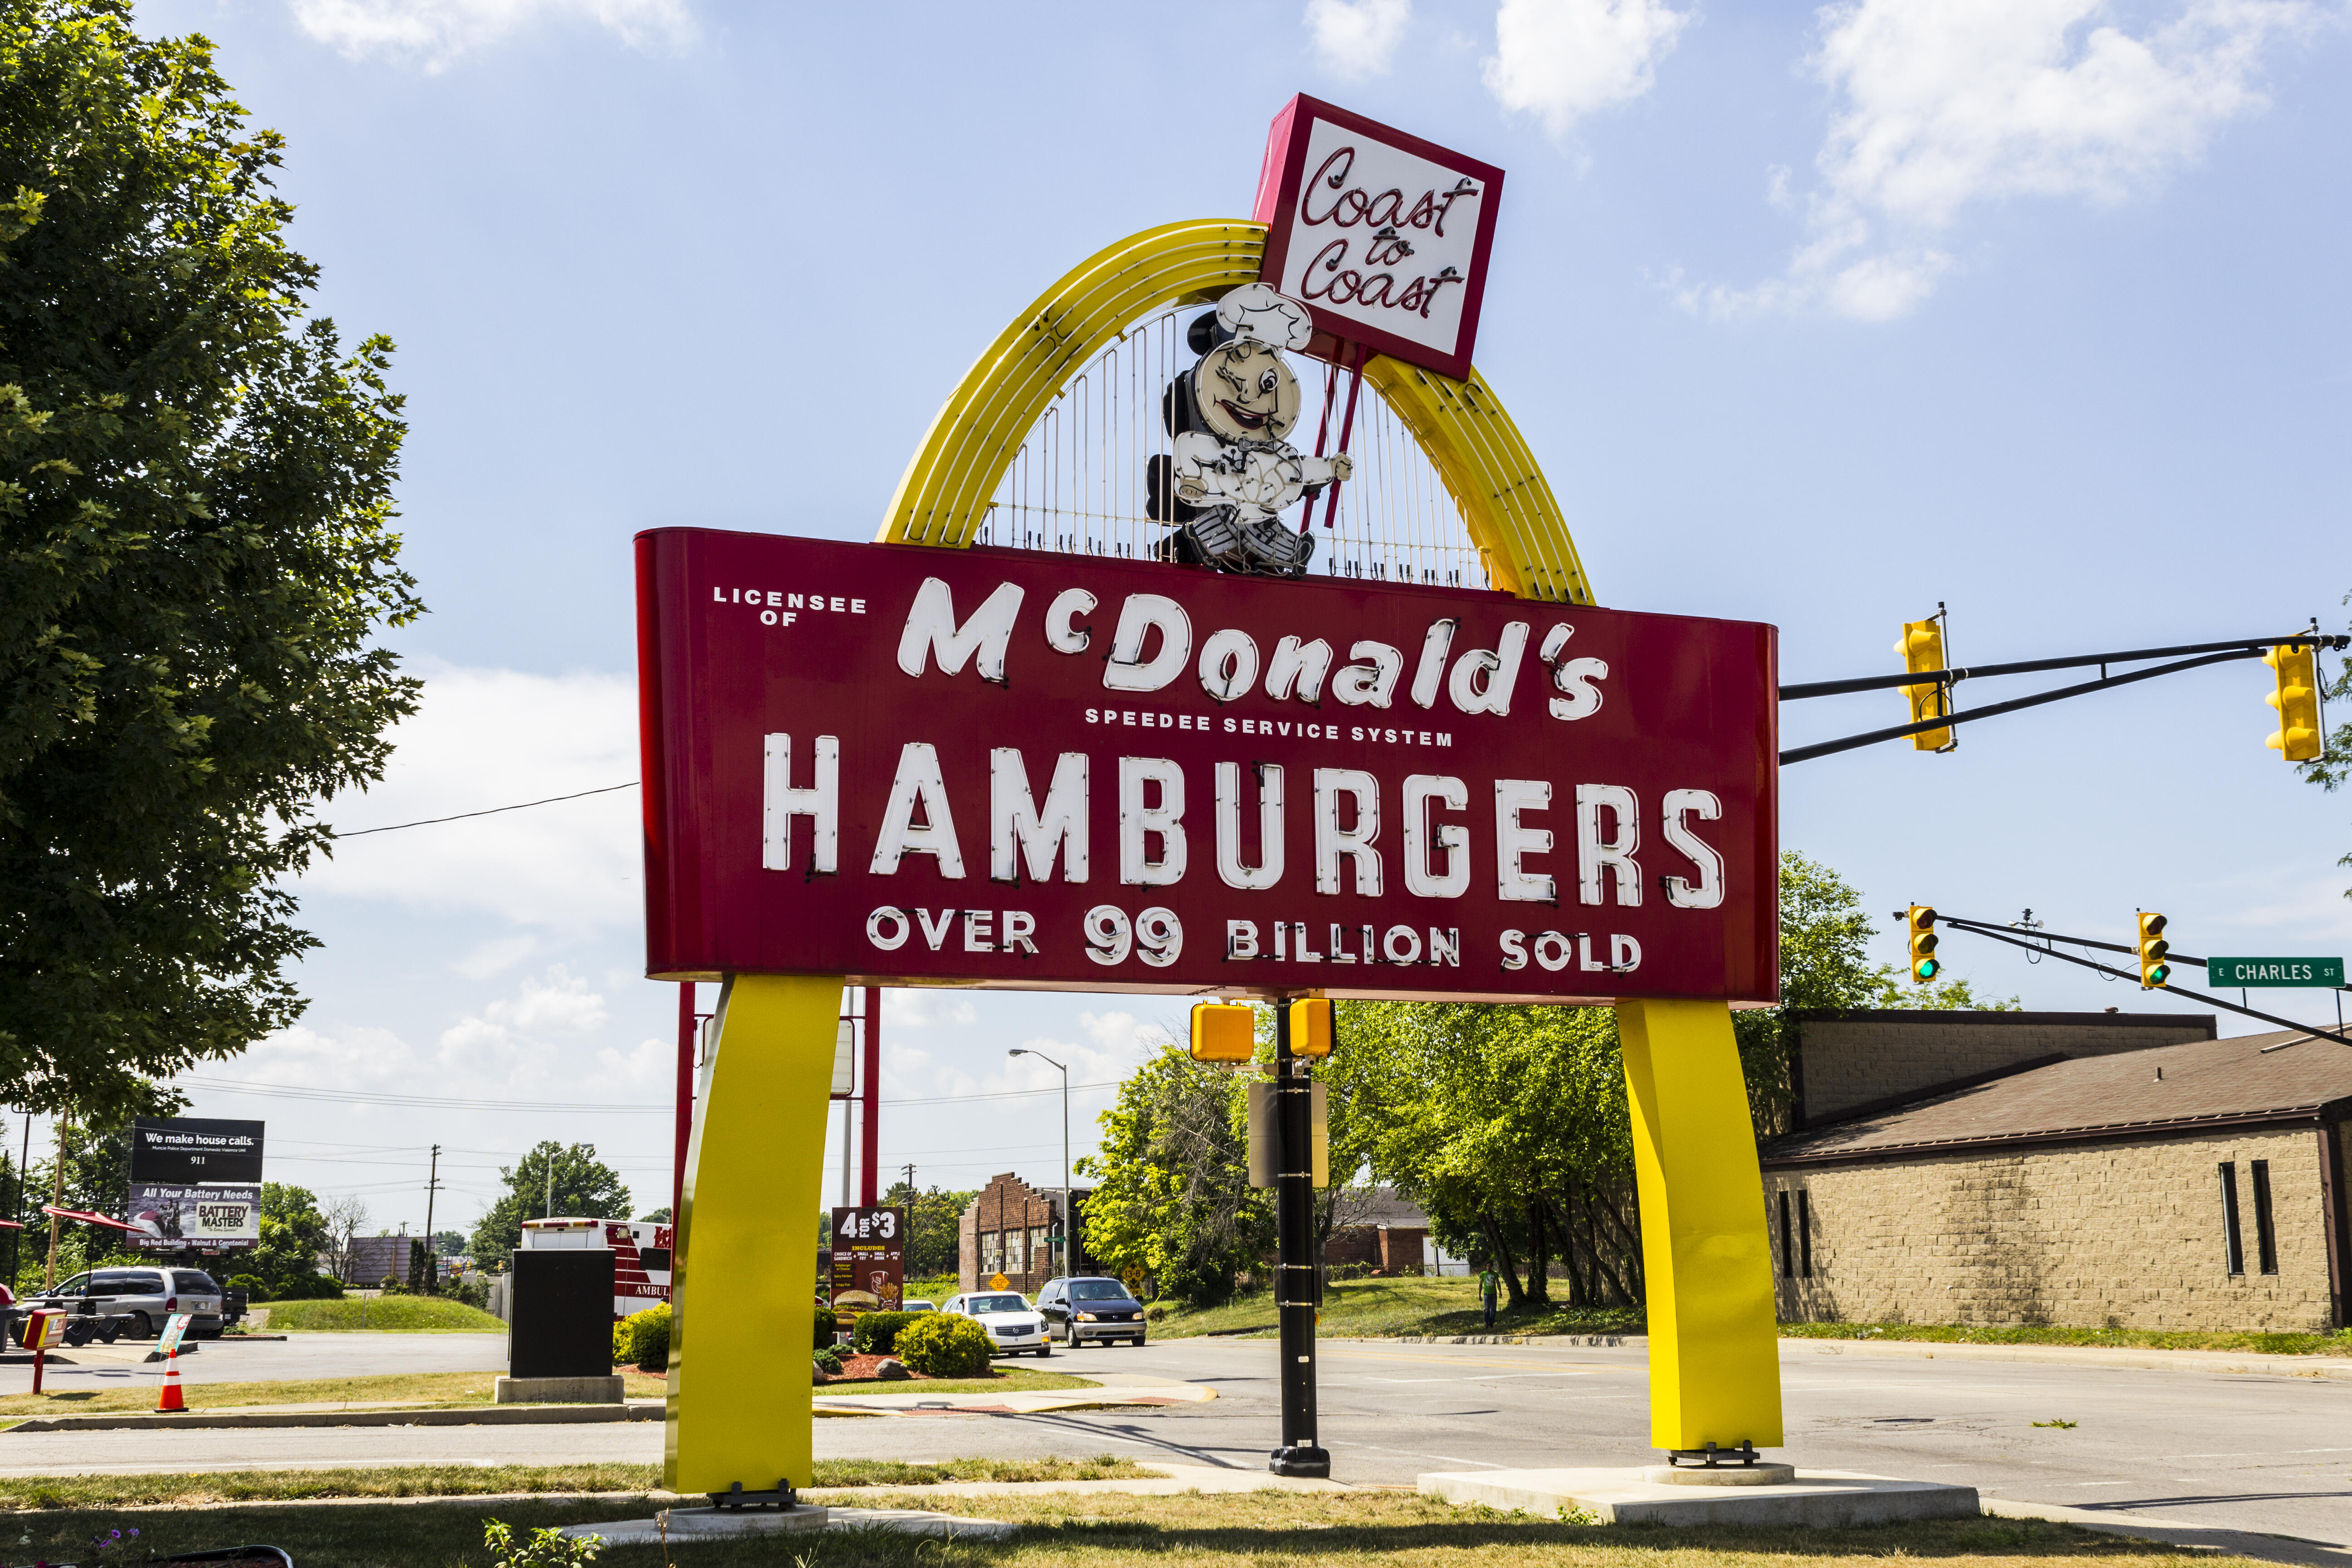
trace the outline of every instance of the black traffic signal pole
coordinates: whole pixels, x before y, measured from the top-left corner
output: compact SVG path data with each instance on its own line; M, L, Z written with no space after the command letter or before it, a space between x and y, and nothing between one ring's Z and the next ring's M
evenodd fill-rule
M2101 667L2101 679L2019 699L1781 752L1779 760L1782 765L1897 739L2218 663L2262 657L2274 647L2305 645L2339 651L2352 642L2346 635L2317 635L2315 627L2284 637L2160 648L2134 650L1784 686L1778 690L1781 701L1934 684L1948 688L1958 680L2074 668ZM2104 673L2106 664L2197 654L2166 665L2112 677Z
M1313 1260L1312 1091L1305 1060L1292 1054L1290 1008L1286 1000L1276 1005L1276 1049L1273 1123L1277 1235L1276 1292L1279 1321L1281 1447L1271 1455L1267 1468L1276 1474L1321 1479L1329 1476L1329 1455L1317 1441L1315 1269Z
M2029 941L2015 937L1985 923L1938 914L1937 922L1971 934L1985 937L2137 984L2141 976L2042 945L2045 942L2063 942L2119 952L2137 952L2116 944L2050 935ZM2154 989L2307 1034L2314 1038L2324 1038L2352 1047L2352 1036L2258 1011L2212 995L2167 984ZM2181 963L2200 962L2182 957Z

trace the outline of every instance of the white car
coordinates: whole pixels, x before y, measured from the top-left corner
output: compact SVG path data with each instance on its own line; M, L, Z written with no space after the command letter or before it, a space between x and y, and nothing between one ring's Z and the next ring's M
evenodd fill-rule
M900 1310L916 1313L929 1313L935 1312L939 1310L934 1303L927 1300L908 1298L901 1300Z
M940 1310L971 1317L990 1332L992 1354L1011 1355L1029 1352L1044 1358L1051 1354L1045 1321L1026 1300L1017 1293L991 1291L960 1295L950 1299Z

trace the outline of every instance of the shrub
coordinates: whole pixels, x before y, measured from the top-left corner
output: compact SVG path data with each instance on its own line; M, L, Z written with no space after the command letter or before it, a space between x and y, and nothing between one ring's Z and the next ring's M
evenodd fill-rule
M271 1300L280 1301L320 1300L341 1300L345 1294L343 1285L332 1277L313 1272L293 1275L282 1280L272 1291Z
M1373 1265L1361 1262L1350 1262L1328 1266L1327 1269L1327 1279L1333 1281L1343 1281L1365 1279L1376 1272Z
M486 1546L497 1554L497 1568L569 1568L592 1563L605 1545L601 1537L566 1538L553 1526L533 1529L527 1540L518 1543L513 1528L494 1519L485 1523Z
M1161 1304L1156 1304L1148 1309L1146 1315L1148 1321L1157 1322L1165 1321L1168 1316L1168 1308Z
M250 1274L240 1274L230 1277L225 1283L228 1289L245 1290L248 1303L261 1303L270 1300L270 1292L267 1282L259 1277Z
M898 1357L916 1371L932 1377L966 1377L984 1374L988 1371L992 1343L987 1331L977 1321L957 1314L919 1314L898 1332L895 1348Z
M614 1352L616 1363L633 1364L650 1373L667 1371L672 1330L671 1306L664 1303L625 1318L614 1325Z
M821 1351L835 1345L837 1324L835 1314L826 1303L820 1301L815 1304L813 1347Z
M892 1353L901 1331L909 1323L927 1314L898 1311L868 1311L858 1316L855 1321L852 1334L852 1347L859 1353L887 1355Z
M844 1370L845 1357L838 1346L830 1345L816 1352L813 1358L813 1364L829 1375L837 1375Z

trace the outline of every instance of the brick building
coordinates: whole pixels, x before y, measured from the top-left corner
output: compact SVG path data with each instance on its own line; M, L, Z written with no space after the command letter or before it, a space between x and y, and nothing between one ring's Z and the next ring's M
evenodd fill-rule
M1763 1149L1767 1210L1783 1321L2035 1323L2187 1330L2326 1331L2347 1323L2347 1194L2352 1189L2342 1122L2352 1110L2352 1051L2296 1031L2214 1040L2210 1017L2164 1020L2208 1037L2147 1044L2152 1020L2104 1015L1950 1015L1923 1063L1867 1062L1873 1020L1826 1029L1803 1022L1804 1125ZM1956 1066L1967 1069L1945 1082L1900 1082ZM2023 1059L1984 1065L2006 1051Z
M992 1176L961 1217L959 1249L959 1289L966 1292L981 1289L1001 1271L1013 1289L1030 1296L1055 1275L1098 1273L1095 1260L1084 1249L1082 1233L1076 1243L1076 1254L1065 1267L1056 1268L1056 1247L1064 1228L1061 1223L1062 1193L1058 1187L1036 1188L1010 1173ZM1081 1234L1089 1188L1071 1192Z
M1324 1247L1323 1262L1327 1268L1362 1264L1380 1276L1417 1275L1423 1273L1429 1223L1425 1213L1385 1186L1341 1189L1335 1196L1334 1224Z

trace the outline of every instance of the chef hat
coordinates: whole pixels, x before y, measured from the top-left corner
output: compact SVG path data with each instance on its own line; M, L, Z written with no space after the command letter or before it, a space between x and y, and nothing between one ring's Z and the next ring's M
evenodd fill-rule
M1314 330L1311 315L1301 302L1285 296L1264 282L1255 282L1230 291L1219 303L1216 312L1218 323L1232 338L1257 341L1281 350L1304 351L1311 341Z

